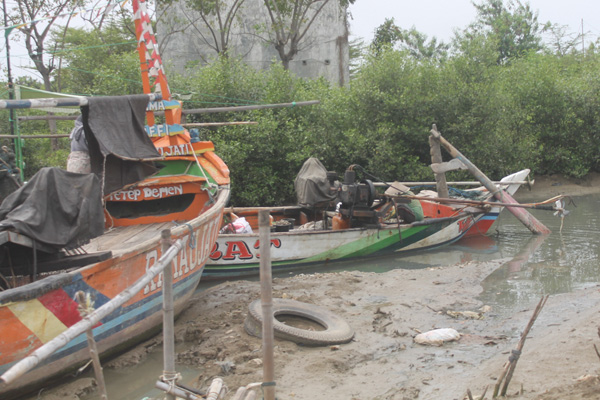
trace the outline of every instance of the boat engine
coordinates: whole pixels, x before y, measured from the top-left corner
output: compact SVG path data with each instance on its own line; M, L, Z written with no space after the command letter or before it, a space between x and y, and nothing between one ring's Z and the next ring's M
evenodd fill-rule
M366 180L359 182L356 181L356 173L351 166L345 173L343 182L336 181L335 188L337 192L336 203L338 206L336 211L340 213L342 217L350 220L352 226L363 226L366 224L377 224L378 218L376 212L370 208L375 201L376 193L374 184L370 180Z

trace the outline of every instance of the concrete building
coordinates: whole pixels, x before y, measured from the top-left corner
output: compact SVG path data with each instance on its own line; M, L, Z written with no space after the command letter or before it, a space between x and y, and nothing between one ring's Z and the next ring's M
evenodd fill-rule
M289 70L300 77L307 78L324 77L333 84L344 85L349 81L349 55L347 10L339 5L339 0L329 0L300 43L299 51L289 63ZM217 56L214 37L199 13L189 9L183 0L164 10L157 28L157 34L161 49L161 56L166 65L182 74L188 66L208 63ZM268 69L274 61L281 61L272 39L270 44L267 39L274 37L265 28L270 24L263 0L245 0L231 28L228 47L232 57L240 57L248 64L260 69Z

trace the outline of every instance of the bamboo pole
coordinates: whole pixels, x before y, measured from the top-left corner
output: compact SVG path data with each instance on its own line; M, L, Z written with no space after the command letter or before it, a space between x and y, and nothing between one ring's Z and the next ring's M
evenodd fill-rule
M388 196L395 198L402 198L437 202L441 203L462 204L476 206L491 206L508 207L525 208L552 211L559 211L555 206L540 204L533 204L527 203L523 204L517 203L508 203L485 201L463 199L443 198L409 195L400 195L398 196ZM553 201L558 200L555 198L549 199ZM547 200L542 203L550 202Z
M229 112L235 112L250 111L262 109L289 108L321 104L317 99L312 101L305 101L286 103L244 106L224 107L208 108L192 109L182 109L182 115L193 114L205 114ZM26 117L19 117L19 119L26 120L43 120L48 119L65 120L76 119L77 116L54 116L50 117L42 116L30 116ZM164 115L164 111L155 111L154 115Z
M516 349L512 350L508 361L505 365L504 369L495 386L492 398L496 398L498 396L500 387L502 384L502 388L500 395L504 397L507 391L509 383L512 378L516 365L521 354L527 337L534 323L545 304L548 298L548 295L542 297L535 309L534 312L522 334Z
M40 108L57 107L88 106L88 98L80 96L79 97L65 98L46 98L22 100L0 100L0 109L17 109ZM147 94L149 101L161 100L161 96L158 94Z
M482 186L481 182L477 181L448 181L446 185L459 186ZM500 185L505 185L507 186L512 184L527 185L531 188L534 183L534 179L530 181L511 181L507 182L497 181L492 181L492 183ZM401 184L408 186L415 186L436 185L436 181L413 181L411 182L398 182ZM396 182L373 182L374 186L379 187L387 187L392 185Z
M270 251L270 219L268 210L261 210L258 215L259 220L260 260L261 299L263 319L262 328L263 362L263 392L264 400L275 400L274 362L273 349L274 336L273 327L273 319L272 284L271 286L272 277Z
M209 388L208 392L206 396L206 400L217 400L221 397L221 393L224 385L223 382L222 378L216 377L218 378L214 378Z
M193 394L178 387L170 385L162 381L158 381L155 383L155 387L163 391L169 395L178 398L186 400L205 400L205 398L201 396Z
M111 300L63 332L53 339L41 346L28 356L18 362L0 376L0 383L10 384L43 361L59 349L63 347L82 333L96 325L100 320L116 310L119 307L139 293L145 286L149 282L154 278L168 266L176 255L183 247L183 243L180 238L171 247L167 252L163 254L156 264L147 270L146 274L141 277L132 285L127 289L120 293Z
M173 271L172 262L165 266L163 273L163 356L164 358L163 363L164 367L161 379L166 383L171 385L175 385L177 380L177 374L175 370L174 329L174 316L173 293ZM167 252L170 247L172 242L170 229L166 229L161 232L161 245L163 254ZM167 393L166 400L176 400L173 394Z
M68 134L53 134L51 135L20 135L20 138L27 139L37 139L46 138L44 139L53 138L65 138L71 136ZM1 136L0 134L0 138L15 138L13 137L15 136L2 134Z
M292 108L301 106L314 105L321 103L317 99L312 101L306 101L286 103L271 104L255 105L245 106L223 107L210 108L190 109L183 109L181 114L206 114L215 113L232 112L249 111L263 109L288 108ZM163 111L159 112L154 113L160 115L165 112Z
M21 116L17 117L18 122L19 121L23 121L46 120L76 120L80 114L78 113L79 114L69 115L50 115L28 116Z
M458 159L463 162L467 168L476 179L482 183L495 198L504 203L511 204L506 208L533 233L538 234L546 234L552 232L533 216L522 208L518 208L514 205L519 204L508 193L500 189L495 185L472 163L443 137L434 124L430 134L439 138L441 143L453 157Z
M92 328L86 330L86 336L94 370L96 380L100 393L100 398L104 400L108 399L105 382L97 348L92 329ZM86 294L82 291L78 291L76 294L76 300L79 305L78 309L82 318L83 318L93 311L93 306L86 301Z
M259 123L255 121L233 121L231 122L217 122L195 123L182 123L181 125L185 127L216 127L220 126L249 125L256 125Z

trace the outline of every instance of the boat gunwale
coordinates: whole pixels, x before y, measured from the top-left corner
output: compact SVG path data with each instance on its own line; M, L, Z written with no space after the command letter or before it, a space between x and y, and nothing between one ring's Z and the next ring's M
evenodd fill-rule
M65 283L73 282L78 279L77 275L92 268L99 268L94 273L99 273L109 268L117 262L120 263L134 257L138 254L152 249L158 243L157 238L160 239L160 232L156 232L156 235L128 249L122 253L115 252L112 257L107 260L94 263L68 271L62 272L48 276L42 279L18 287L5 290L0 293L0 307L5 306L16 301L24 301L36 298L60 287ZM223 208L218 206L226 203L229 198L230 185L224 185L219 188L215 203L207 210L185 224L178 225L171 229L172 236L177 238L183 236L186 232L190 232L188 225L194 230L209 220L216 218L214 213L221 213Z

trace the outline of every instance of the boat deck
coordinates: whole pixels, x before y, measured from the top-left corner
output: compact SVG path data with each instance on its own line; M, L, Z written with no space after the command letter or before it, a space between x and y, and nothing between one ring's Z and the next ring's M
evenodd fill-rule
M0 258L0 274L6 277L25 276L32 275L38 277L42 274L69 270L102 261L112 257L122 255L140 244L150 240L156 241L162 230L174 227L172 222L159 223L109 228L102 236L92 239L88 244L76 249L58 252L50 246L37 242L26 236L16 232L8 231L0 232L0 246L7 246L5 250L10 252L10 256L3 254Z
M172 228L175 226L173 222L164 222L141 225L137 225L114 227L107 230L102 236L92 239L90 243L82 247L87 253L110 251L115 255L121 254L138 244L154 238L163 230Z

